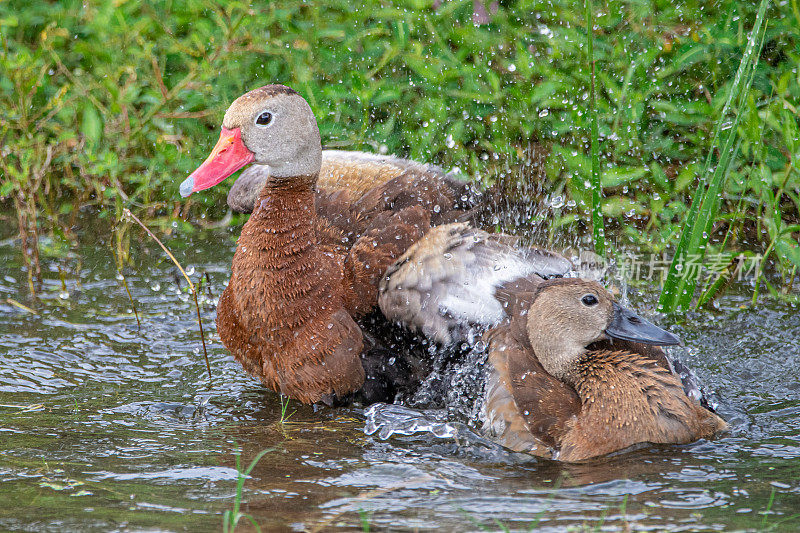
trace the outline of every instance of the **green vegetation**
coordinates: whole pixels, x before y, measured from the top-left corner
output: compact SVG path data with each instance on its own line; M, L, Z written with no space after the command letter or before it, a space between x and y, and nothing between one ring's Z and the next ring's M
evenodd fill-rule
M257 454L246 469L242 471L241 458L240 452L235 454L235 459L237 474L236 492L232 510L227 510L223 512L223 533L230 533L234 532L239 521L244 518L249 521L256 531L260 532L261 530L258 524L252 516L241 511L244 483L252 471L264 455L274 451L274 449L266 449Z
M589 111L591 119L590 134L591 170L591 179L592 197L591 212L594 244L596 253L601 256L605 256L605 240L602 210L602 183L600 175L598 117L596 102L596 66L593 49L594 31L587 31L587 48L588 62L590 66L590 100ZM585 0L586 28L594 28L594 8L592 0Z
M289 418L290 418L294 415L296 411L287 414L290 401L289 397L280 394L279 397L281 408L281 413L279 421L279 424L282 425L288 422Z
M70 241L67 229L78 206L95 205L102 216L118 220L126 207L152 222L168 223L193 216L224 216L223 188L182 201L177 194L178 183L203 159L215 141L224 108L243 91L271 82L287 83L302 93L316 112L326 146L391 152L452 167L488 182L525 162L541 146L547 154L545 191L566 201L553 203L556 216L549 236L601 228L591 212L595 193L605 220L608 254L629 246L641 253L672 253L681 240L684 258L734 257L743 251L768 256L759 266L757 290L788 298L800 260L800 7L797 2L625 0L596 1L592 10L573 0L504 0L487 25L472 25L472 1L444 1L435 10L430 1L376 2L356 9L346 0L311 3L296 1L214 3L208 0L85 3L75 0L54 3L13 0L0 4L0 137L2 144L0 198L15 208L31 282L39 275L36 243L41 232ZM673 266L671 288L661 302L666 310L687 306L694 283ZM702 303L711 302L734 274L728 263L698 294ZM594 98L588 49L587 18L593 19ZM596 120L597 157L591 158L592 120ZM764 21L750 39L760 6ZM510 174L524 180L524 170Z
M678 306L688 308L693 298L699 273L696 269L687 268L693 254L702 260L718 207L723 182L728 176L732 168L734 157L740 146L737 141L738 127L744 106L744 96L752 86L753 77L764 42L763 23L768 0L762 0L759 9L754 27L750 35L748 44L733 82L729 89L725 104L717 121L706 161L701 174L702 178L693 197L688 215L661 295L660 304L663 310L674 311ZM733 122L723 142L721 135L733 101L738 102ZM712 170L712 162L717 152L721 155Z

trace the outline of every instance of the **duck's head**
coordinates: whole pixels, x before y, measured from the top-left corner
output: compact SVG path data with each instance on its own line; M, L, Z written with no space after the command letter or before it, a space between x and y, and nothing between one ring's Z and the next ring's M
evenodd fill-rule
M321 161L321 144L319 131L313 112L304 98L291 88L281 85L267 85L251 91L237 98L228 109L224 116L220 138L206 161L181 184L180 192L183 197L214 186L241 168L251 163L269 166L270 178L284 180L299 177L314 179L319 172Z
M591 343L610 338L662 346L680 344L679 338L655 325L614 301L613 296L597 282L571 278L547 280L539 286L527 313L527 333L535 354L544 368L552 375L566 381L570 370Z

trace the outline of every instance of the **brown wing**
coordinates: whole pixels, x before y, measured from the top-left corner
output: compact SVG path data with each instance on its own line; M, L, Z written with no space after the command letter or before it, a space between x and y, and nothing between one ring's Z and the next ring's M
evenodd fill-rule
M427 169L410 168L382 185L369 190L354 203L353 208L369 219L385 210L397 211L410 206L420 206L431 213L431 225L437 225L454 221L464 214L464 208L471 202L475 201L474 194L469 184L454 179L437 172L432 172Z
M639 354L654 362L661 368L679 377L685 393L691 398L700 402L702 406L713 411L712 402L706 393L698 376L676 356L666 353L661 347L629 341L615 339L599 341L586 348L591 351L595 350L604 351L621 351Z
M352 291L345 304L354 316L362 316L376 307L378 303L378 287L389 266L397 260L411 245L422 237L430 228L430 213L420 206L412 206L396 212L384 211L373 218L370 225L352 247L345 261L345 279Z
M527 315L522 312L522 306L527 310L530 305L524 295L520 295L510 326L515 340L521 348L514 357L508 357L509 372L512 377L512 393L519 409L522 414L531 433L551 445L557 443L566 430L567 422L581 411L581 403L577 394L573 388L546 372L537 359L529 343L525 324Z
M328 240L339 245L352 246L360 235L366 231L369 221L364 219L360 214L352 209L351 193L345 189L335 191L318 191L315 195L315 204L317 219L320 224L332 228L337 235L321 235L320 242Z
M523 319L516 311L510 323L496 328L487 334L489 341L489 358L490 377L488 382L486 407L487 419L494 427L491 431L496 439L503 445L512 449L549 457L558 446L569 422L581 411L580 401L574 389L547 373L536 358L527 339ZM526 301L525 294L518 294L515 308L520 308L519 300Z
M561 460L578 461L623 449L638 443L684 444L712 435L726 427L725 423L717 416L686 396L679 377L647 357L632 351L587 351L578 361L574 371L577 378L576 387L584 403L581 413L569 424L561 444Z

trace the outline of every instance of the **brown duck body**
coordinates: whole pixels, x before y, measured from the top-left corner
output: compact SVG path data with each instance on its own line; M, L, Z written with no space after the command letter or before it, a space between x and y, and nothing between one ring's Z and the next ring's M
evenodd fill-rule
M686 394L683 383L660 348L623 340L597 339L565 366L559 378L544 368L537 353L537 345L547 354L551 347L532 343L531 338L538 343L537 332L547 320L558 321L559 311L549 306L534 312L532 305L538 293L562 285L582 285L576 294L592 291L599 294L602 288L581 280L567 279L544 282L532 292L513 292L504 296L509 300L511 320L487 333L488 355L488 372L484 408L484 431L501 444L513 450L569 462L581 461L627 448L638 443L683 444L710 437L727 427L723 420ZM564 324L564 330L569 336L569 325Z
M267 183L250 218L243 228L233 260L231 280L218 305L218 329L223 342L248 371L269 387L307 403L343 396L360 389L365 377L360 358L365 344L356 321L377 307L378 284L385 269L430 228L431 211L419 204L400 208L363 208L363 196L354 201L347 190L328 195L313 192L310 178L305 182Z
M679 377L653 360L635 352L603 350L586 353L577 363L573 380L576 391L581 401L581 410L561 438L559 458L565 461L577 461L623 449L638 443L686 444L701 438L709 438L727 426L717 415L687 397Z
M356 321L378 308L378 288L387 268L432 227L464 217L476 199L469 186L444 174L439 168L391 157L321 150L319 131L309 105L295 91L283 86L265 86L239 97L226 112L220 139L205 163L180 185L183 196L213 186L242 166L257 163L243 172L228 196L229 206L240 211L253 211L239 239L233 261L231 281L220 298L217 323L222 341L244 368L269 387L307 403L332 400L353 393L365 383L365 367L382 372L392 364L380 361L376 364L359 360L367 344L374 348L372 339L366 339Z
M490 235L466 226L455 224L432 229L420 242L414 244L389 270L381 285L380 303L384 313L444 343L455 337L459 341L481 331L488 348L482 412L484 433L511 450L572 462L603 455L640 443L686 443L715 434L726 427L725 422L701 404L702 394L690 371L684 381L659 345L679 343L678 339L615 303L609 293L596 283L573 278L546 280L532 272L544 272L542 265L532 269L532 262L546 260L549 252L518 247L510 236ZM462 329L466 323L477 327L469 332Z
M307 402L318 401L324 394L345 393L357 389L365 377L358 357L363 347L360 330L345 310L346 286L328 280L343 280L345 252L342 243L320 242L315 226L316 216L311 188L290 186L266 188L261 203L243 229L233 261L232 277L219 302L217 324L221 339L247 371L272 388Z

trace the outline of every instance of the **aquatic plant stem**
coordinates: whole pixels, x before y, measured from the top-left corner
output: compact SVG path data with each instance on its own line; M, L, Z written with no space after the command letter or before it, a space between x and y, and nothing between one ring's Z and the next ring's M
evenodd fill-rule
M195 305L205 360L210 380L212 377L205 339L204 336L204 331L201 318L198 297L196 289L186 272L174 256L162 242L153 234L151 230L140 221L128 208L123 208L123 218L129 218L135 221L152 239L156 241L163 250L178 268L187 282L194 298Z
M591 118L590 133L592 203L592 221L595 252L601 256L605 256L605 249L604 226L601 206L602 186L600 175L598 121L596 104L595 73L595 61L593 55L593 5L592 0L585 0L587 34L587 52L590 69L590 114Z
M14 299L10 298L6 298L7 303L16 307L24 311L33 315L37 315L40 314L33 309L21 303Z
M126 278L119 267L118 267L117 271L120 277L127 294L133 310L137 323L137 331L141 333L141 324L138 312L137 307L133 298Z

